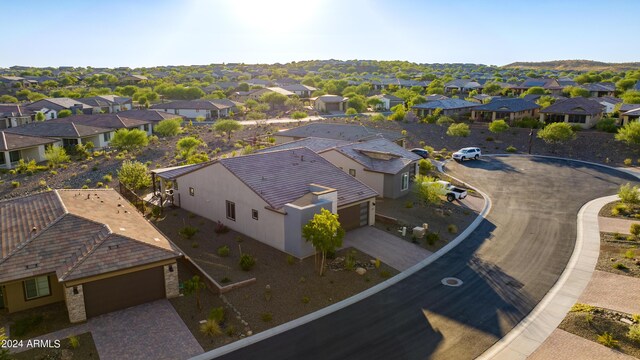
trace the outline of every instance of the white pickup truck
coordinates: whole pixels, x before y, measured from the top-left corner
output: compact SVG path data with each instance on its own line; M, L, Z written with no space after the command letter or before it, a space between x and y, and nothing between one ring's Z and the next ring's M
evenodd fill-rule
M448 201L451 202L455 200L460 200L466 198L467 192L465 189L459 188L453 185L447 181L440 180L436 182L441 185L445 191L445 195Z

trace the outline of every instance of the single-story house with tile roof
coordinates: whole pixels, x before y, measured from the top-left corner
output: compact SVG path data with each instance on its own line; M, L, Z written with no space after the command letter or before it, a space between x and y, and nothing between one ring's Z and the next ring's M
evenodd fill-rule
M621 113L620 118L621 125L625 125L633 121L639 121L640 119L640 104L635 104L636 108L627 111L623 113Z
M59 141L60 140L45 137L17 134L5 131L0 131L0 168L7 169L13 168L21 159L27 162L33 160L37 162L41 162L45 160L45 147Z
M181 115L177 115L159 110L151 109L135 109L133 110L128 110L119 112L118 115L125 118L137 120L148 121L152 125L152 129L155 130L155 126L160 122L164 120L173 119L179 119L184 122L185 116Z
M175 168L171 169L172 177L163 169L151 170L157 176L173 184L173 203L191 212L215 221L219 221L231 228L275 248L300 258L314 254L314 249L302 238L301 229L311 218L323 208L338 214L340 222L345 230L374 224L375 218L375 199L378 193L354 177L344 172L308 148L295 148L220 159L195 167L191 167L184 173Z
M148 79L147 77L142 75L136 74L131 74L125 76L120 79L121 82L131 84L139 83L143 81L147 81Z
M249 100L254 100L258 101L263 95L271 92L275 92L288 97L292 97L296 94L292 92L279 87L265 87L267 88L254 89L247 91L241 91L235 92L229 96L231 100L243 103Z
M369 97L380 100L382 103L375 106L374 110L381 111L388 111L395 106L399 105L404 104L404 100L394 95L388 94L379 94L381 95L376 95Z
M313 123L286 130L273 134L276 144L281 144L305 138L312 137L340 140L351 142L365 141L369 139L375 138L380 135L389 140L396 143L401 146L405 147L405 136L398 132L390 130L373 128L359 125L327 124L323 123Z
M24 108L34 112L41 112L45 115L46 119L54 119L58 117L58 113L63 110L70 110L74 115L79 111L85 114L95 114L100 112L100 108L95 108L76 99L66 98L48 98L33 102L24 106Z
M584 84L580 86L580 87L589 91L591 97L614 96L616 88L614 83L607 82L605 83L594 83Z
M598 102L605 107L605 112L606 114L610 114L614 112L617 104L622 103L622 99L610 96L601 96L603 97L591 98L591 99L596 101Z
M32 116L31 117L32 112L18 104L0 104L0 129L3 129L18 126L29 123L33 121Z
M376 191L381 197L394 199L406 195L410 190L410 184L416 175L418 162L423 158L409 151L393 142L381 137L370 140L343 145L320 151L320 155L345 172L361 181Z
M113 189L93 190L55 190L8 200L0 202L0 307L11 313L57 302L66 302L70 323L80 322L94 316L159 299L179 296L176 259L183 255L170 241Z
M427 102L439 100L445 100L450 98L446 96L438 94L433 94L425 96L426 103Z
M297 95L301 98L307 98L311 97L311 94L317 90L317 88L310 86L302 84L287 84L280 86L280 87Z
M533 87L541 87L549 92L553 95L560 95L562 91L563 87L559 84L557 80L552 78L529 78L524 81L519 85L512 86L510 89L512 90L514 94L519 95L525 92L529 89Z
M151 106L151 109L163 111L169 113L183 116L189 119L195 119L199 117L203 117L206 119L215 119L229 116L230 112L234 112L238 110L237 106L242 104L226 99L217 99L213 100L180 100L159 104L155 104Z
M313 101L313 106L315 110L323 113L342 112L346 112L347 108L347 104L348 98L338 95L323 95L314 98L310 98L311 101Z
M412 106L412 109L416 112L416 116L423 117L430 115L437 109L442 109L441 115L454 116L470 113L472 108L479 105L477 103L459 99L447 99L443 100L436 100L422 103Z
M76 100L86 104L99 109L104 113L115 113L132 109L132 99L128 97L124 97L115 95L99 95L94 97L84 98L80 98Z
M455 93L465 92L469 92L473 90L477 90L480 91L483 87L482 85L475 81L468 79L457 79L449 82L444 85L445 93L450 93L457 92Z
M563 100L559 100L544 109L540 110L540 121L544 123L561 122L565 122L574 125L578 125L584 128L592 128L603 115L605 107L598 102L588 98L576 97Z
M471 112L471 119L482 121L491 121L499 119L503 119L510 122L521 119L525 117L537 117L540 106L533 102L518 98L510 98L508 99L496 99L485 104L474 107Z
M332 148L339 146L346 145L353 143L353 141L348 141L336 139L332 139L316 137L307 137L299 140L295 140L259 150L256 152L266 152L278 150L290 149L294 148L305 147L310 149L317 153Z

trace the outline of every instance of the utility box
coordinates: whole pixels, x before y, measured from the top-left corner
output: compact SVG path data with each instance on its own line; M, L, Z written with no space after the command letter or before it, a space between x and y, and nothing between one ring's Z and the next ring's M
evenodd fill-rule
M426 229L423 227L418 226L413 228L413 236L414 236L419 239L421 239L425 236L426 232Z

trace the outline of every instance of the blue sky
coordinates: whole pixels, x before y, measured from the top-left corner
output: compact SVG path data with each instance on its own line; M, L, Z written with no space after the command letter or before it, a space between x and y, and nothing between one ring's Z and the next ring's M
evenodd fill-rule
M318 59L342 59L405 60L422 63L466 62L502 65L515 61L537 61L567 59L586 59L611 62L640 61L637 38L640 9L640 1L631 0L583 1L519 0L504 1L478 0L236 0L114 0L108 1L42 0L0 0L0 10L7 18L16 17L3 25L3 52L0 56L0 68L16 65L41 66L90 66L99 67L207 64L225 62L268 63Z

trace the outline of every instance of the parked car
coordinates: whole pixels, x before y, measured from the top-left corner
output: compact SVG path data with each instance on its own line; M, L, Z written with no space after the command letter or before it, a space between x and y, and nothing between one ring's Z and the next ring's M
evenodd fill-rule
M457 161L462 161L470 159L474 159L477 160L481 157L481 152L480 148L474 147L466 147L468 148L463 148L456 152L452 155L453 159Z
M428 158L429 154L429 153L427 150L419 148L413 148L415 149L411 149L410 151L420 156L425 159Z
M441 181L437 181L437 183L441 184L443 188L445 191L445 195L448 201L451 202L455 200L460 200L466 198L468 192L464 189L457 187L453 185L449 182L440 180Z

